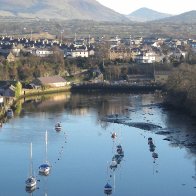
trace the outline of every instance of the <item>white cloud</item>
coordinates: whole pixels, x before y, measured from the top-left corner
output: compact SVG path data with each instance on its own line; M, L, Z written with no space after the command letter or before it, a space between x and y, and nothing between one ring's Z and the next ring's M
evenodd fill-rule
M188 0L184 1L178 0L97 0L97 1L106 6L120 13L124 14L128 14L142 7L146 7L157 11L172 14L178 14L192 10L196 10L196 5L195 0Z

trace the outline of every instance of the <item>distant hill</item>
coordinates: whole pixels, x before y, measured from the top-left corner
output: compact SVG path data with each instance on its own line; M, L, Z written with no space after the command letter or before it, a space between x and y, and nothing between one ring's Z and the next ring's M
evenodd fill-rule
M157 11L147 8L143 7L145 8L141 8L135 11L128 15L126 16L132 21L141 22L145 22L149 21L158 20L164 18L172 16L169 14L157 12Z
M78 19L85 20L106 21L113 21L117 22L128 21L128 20L125 16L114 11L102 5L95 0L45 0L39 1L41 0L0 0L0 16L9 16L29 18L34 18L36 17L44 19L58 19L67 20Z
M191 24L196 23L196 10L191 10L193 11L186 12L179 15L174 16L159 20L159 22L172 23L184 23Z

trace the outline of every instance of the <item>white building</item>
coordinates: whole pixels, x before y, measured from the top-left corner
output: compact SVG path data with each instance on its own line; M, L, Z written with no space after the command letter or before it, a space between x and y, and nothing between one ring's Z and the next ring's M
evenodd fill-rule
M53 54L53 51L46 49L36 49L35 54L37 56L42 57L46 57Z
M71 57L76 58L76 57L80 57L84 58L84 57L88 58L89 57L89 53L88 50L84 49L74 49L76 50L72 50L71 53Z
M3 97L1 95L0 97L0 105L2 105L4 101Z
M147 52L139 55L135 55L133 58L134 61L138 63L152 63L156 62L156 54L152 52Z

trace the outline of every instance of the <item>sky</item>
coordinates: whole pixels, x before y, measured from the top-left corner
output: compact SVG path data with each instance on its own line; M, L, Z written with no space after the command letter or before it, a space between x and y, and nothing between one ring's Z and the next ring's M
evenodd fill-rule
M105 6L106 6L122 14L129 14L134 11L142 7L146 7L157 11L174 15L180 14L188 11L195 10L196 10L196 1L194 0L149 0L96 0L99 2Z

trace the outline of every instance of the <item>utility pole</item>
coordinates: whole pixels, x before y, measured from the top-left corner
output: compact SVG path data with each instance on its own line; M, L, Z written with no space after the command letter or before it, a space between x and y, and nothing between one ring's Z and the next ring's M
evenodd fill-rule
M89 35L89 44L88 42L89 46L90 48L91 38L90 33Z
M30 40L32 40L32 30L31 28Z
M132 46L132 36L130 34L130 50Z

